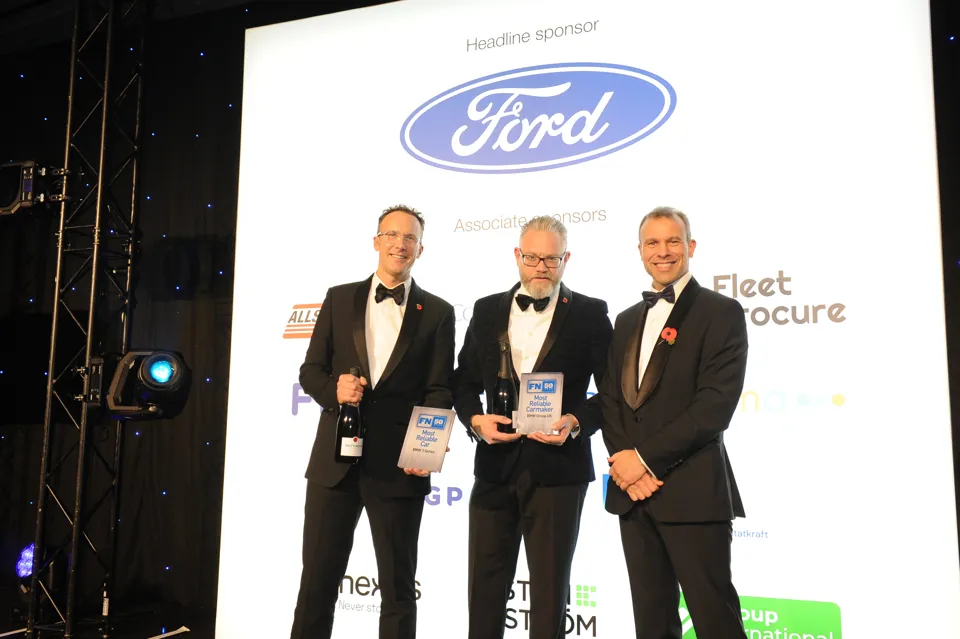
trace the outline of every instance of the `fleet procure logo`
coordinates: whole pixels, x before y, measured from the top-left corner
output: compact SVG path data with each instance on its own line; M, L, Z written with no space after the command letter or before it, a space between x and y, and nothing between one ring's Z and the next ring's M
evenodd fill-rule
M676 93L666 80L644 70L621 65L598 63L561 63L515 69L477 79L444 92L424 103L409 116L401 129L401 144L410 155L426 164L449 170L480 173L515 173L550 169L594 159L622 149L651 134L671 116L676 104Z
M747 639L842 639L840 609L835 603L809 601L747 597L740 597L741 614ZM680 614L684 639L695 639L697 635L683 597L680 598Z

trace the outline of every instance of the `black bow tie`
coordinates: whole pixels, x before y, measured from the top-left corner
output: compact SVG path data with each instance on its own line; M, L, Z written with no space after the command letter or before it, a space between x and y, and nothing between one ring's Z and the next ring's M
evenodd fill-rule
M539 313L546 309L550 302L551 297L547 297L536 299L524 294L518 294L515 299L519 308L523 311L527 310L532 303L535 311Z
M643 301L651 307L655 305L660 299L663 299L670 303L675 303L675 294L673 285L671 284L663 289L659 292L645 291L642 293Z
M389 289L381 283L377 286L375 294L375 300L378 304L388 297L393 299L398 306L402 306L404 302L405 288L403 284L391 289Z

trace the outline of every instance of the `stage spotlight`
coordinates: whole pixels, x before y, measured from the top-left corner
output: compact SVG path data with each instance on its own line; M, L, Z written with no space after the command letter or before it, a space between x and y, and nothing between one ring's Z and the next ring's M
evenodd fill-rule
M135 419L168 418L177 415L184 407L189 390L190 371L180 354L167 351L133 351L124 356L117 365L106 399L108 412L117 419Z
M19 556L16 566L16 571L17 575L21 580L31 576L33 570L34 552L34 545L32 542L22 550Z
M61 185L64 171L38 165L33 161L25 161L0 164L0 215L7 215L16 213L19 209L63 199L58 195L53 195L51 191Z
M10 163L0 165L0 215L15 213L21 207L28 207L32 204L34 194L33 190L36 167L34 162L24 162L20 163Z
M182 381L184 366L181 358L170 353L159 352L145 358L140 365L139 374L142 382L153 390L172 391L180 387Z
M58 557L50 547L44 551L36 551L33 542L22 550L17 561L16 568L19 598L23 605L10 608L11 620L27 621L27 609L25 605L29 603L33 576L34 561L35 557L38 568L38 580L42 586L38 592L38 601L41 605L37 612L37 618L45 624L60 616L46 604L53 599L63 603L62 594L66 592L67 582L67 567L70 563L69 553ZM43 563L50 559L48 564Z

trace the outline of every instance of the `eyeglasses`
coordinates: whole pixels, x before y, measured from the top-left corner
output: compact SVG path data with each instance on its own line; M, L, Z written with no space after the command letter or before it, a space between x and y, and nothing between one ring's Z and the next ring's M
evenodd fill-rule
M412 234L402 234L396 231L389 231L387 232L381 232L377 233L376 237L386 237L388 241L394 244L398 243L402 240L405 245L416 245L420 240L420 238Z
M524 265L530 267L537 267L541 261L549 268L553 269L559 267L563 260L564 256L552 256L540 257L533 254L525 254L521 252L521 258Z

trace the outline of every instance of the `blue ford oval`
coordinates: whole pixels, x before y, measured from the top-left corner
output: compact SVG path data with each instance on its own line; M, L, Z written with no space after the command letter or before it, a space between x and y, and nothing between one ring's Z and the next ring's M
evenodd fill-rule
M620 150L651 134L671 116L676 104L676 93L666 80L643 70L627 66L598 63L562 63L516 69L481 78L446 91L424 103L410 115L402 127L401 142L405 150L416 159L436 167L456 171L482 173L515 173L550 169L586 161Z

